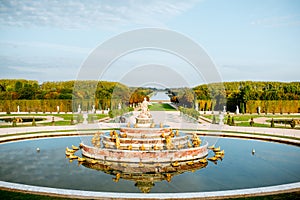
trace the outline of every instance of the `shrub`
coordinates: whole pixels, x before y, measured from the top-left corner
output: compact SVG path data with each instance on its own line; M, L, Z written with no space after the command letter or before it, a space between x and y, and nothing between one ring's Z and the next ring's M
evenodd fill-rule
M216 119L215 115L213 115L212 124L216 124Z
M231 121L231 126L235 126L234 116L233 118L232 116Z
M274 128L275 127L274 123L274 119L272 117L271 124L271 128Z
M70 123L70 125L74 125L74 121L73 116L71 116Z
M12 126L15 127L17 126L16 120L17 121L15 117L14 117L12 122Z
M56 125L55 124L54 115L52 118L52 126Z
M111 109L108 113L109 117L112 118L114 117L112 110Z
M291 122L290 121L291 128L295 128L296 124L296 122L293 118Z
M231 119L230 115L228 115L227 122L228 125L231 125Z
M199 112L192 108L185 108L180 106L179 109L180 113L181 111L182 113L192 117L196 119L197 120L199 118L200 114Z
M32 126L36 126L35 118L33 116L32 122Z
M250 124L251 127L253 127L254 123L253 117L251 117Z

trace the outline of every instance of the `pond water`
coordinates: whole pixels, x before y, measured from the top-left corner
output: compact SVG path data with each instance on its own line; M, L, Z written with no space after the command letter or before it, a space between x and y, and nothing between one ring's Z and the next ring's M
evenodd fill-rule
M167 96L166 91L161 91L157 92L152 96L149 98L152 100L169 100L170 99L168 95Z
M291 183L300 181L300 148L296 146L262 141L239 139L202 137L201 140L213 140L217 141L216 146L221 146L225 151L225 157L216 163L211 162L204 168L197 170L187 172L173 176L170 182L164 180L156 182L151 187L151 193L166 192L191 192L214 191L257 187ZM61 137L59 138L50 138L4 143L0 145L1 152L0 157L1 164L0 169L1 181L20 183L38 186L95 191L118 192L141 192L134 181L120 178L118 182L114 182L115 175L114 175L79 165L76 159L71 164L65 156L65 146L78 145L82 138L78 137ZM256 153L252 156L252 149L255 149ZM212 156L214 152L210 152L208 157ZM40 152L35 151L39 146ZM81 155L80 150L76 154Z

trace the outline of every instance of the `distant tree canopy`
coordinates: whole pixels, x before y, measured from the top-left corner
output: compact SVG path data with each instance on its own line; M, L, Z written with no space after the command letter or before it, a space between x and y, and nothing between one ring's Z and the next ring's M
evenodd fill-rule
M274 101L278 100L282 101L289 100L300 100L300 82L292 82L288 83L284 82L261 82L243 81L238 82L232 82L216 83L206 84L200 85L190 89L189 94L194 94L194 100L191 96L193 95L187 95L187 90L183 88L169 90L170 100L175 103L181 106L190 107L194 107L193 102L203 103L204 110L210 109L213 110L222 110L223 106L227 106L227 109L233 111L235 110L237 105L246 111L248 102L259 101Z
M58 102L62 102L58 100L73 100L73 107L77 108L79 104L85 107L82 109L91 109L94 104L96 109L113 109L118 108L119 103L126 106L136 104L142 102L145 97L149 100L149 94L153 92L153 89L143 88L130 88L120 83L104 81L74 81L52 82L45 82L39 85L37 81L23 80L15 80L6 79L0 80L0 100L43 100L41 101L51 100L51 105L54 99Z
M282 112L294 112L299 108L289 109L298 105L300 98L300 82L263 82L241 81L239 82L231 82L204 84L191 88L178 88L168 89L168 94L170 98L171 102L175 103L179 106L193 108L197 105L203 110L222 110L225 105L229 111L235 111L237 104L242 112L255 112L258 106L262 107L262 111L269 112L275 112L279 110ZM63 105L63 101L68 102L67 110L71 109L70 102L73 101L73 107L83 106L83 109L91 109L94 104L96 109L116 109L120 105L130 105L134 106L143 101L145 97L149 100L149 95L156 89L152 88L130 87L117 82L99 81L73 81L51 82L45 82L39 85L38 81L18 79L16 80L2 79L0 82L0 100L6 100L10 101L15 100L39 100L44 102L40 106L46 105L45 101L50 100L46 103L54 107L57 105ZM10 107L7 102L4 107ZM296 104L291 102L296 100ZM30 103L26 102L26 105Z

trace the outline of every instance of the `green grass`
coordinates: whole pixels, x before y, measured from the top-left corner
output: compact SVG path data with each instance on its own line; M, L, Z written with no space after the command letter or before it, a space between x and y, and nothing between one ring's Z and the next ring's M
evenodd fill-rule
M1 199L10 200L10 199L19 200L60 200L67 199L69 198L54 197L31 194L28 194L17 192L8 191L0 190L0 195Z
M239 126L250 127L250 123L251 118L256 119L254 118L265 117L270 119L265 121L270 122L272 118L276 119L277 118L291 118L289 119L295 118L299 118L300 116L300 115L266 115L262 114L260 115L256 114L250 115L252 114L246 114L242 115L230 115L231 118L234 117L234 120L236 124L236 126ZM266 127L270 128L270 126L271 125L267 124L254 123L253 127ZM276 124L275 123L275 127L280 128L285 128L290 129L291 128L289 124L286 125L286 127L284 126L276 126ZM212 120L213 119L213 115L202 115L205 117ZM224 122L226 125L228 115L225 115L224 118ZM219 114L216 114L215 117L216 117L216 121L219 121ZM300 127L296 125L295 129L299 129Z
M270 128L270 125L266 124L255 123L254 122L253 127L266 127ZM249 126L250 128L250 123L248 122L239 122L241 123L236 123L236 126Z
M31 113L29 114L18 114L14 115L10 114L0 115L0 117L7 116L36 116L34 117L43 116L51 116L63 118L63 120L56 121L55 120L54 125L59 126L71 125L71 118L73 117L74 122L77 118L77 114L37 114ZM98 120L109 116L105 114L95 114L96 117L93 119ZM52 122L45 122L41 123L37 123L37 126L47 126L52 125ZM17 127L28 127L32 126L31 123L25 124L23 124L17 123ZM5 128L12 127L12 125L0 125L0 128ZM81 115L80 118L81 122L83 121L83 117Z
M233 116L236 122L237 121L249 121L251 118L252 116L255 120L255 118L264 117L266 117L271 119L274 118L274 119L277 118L300 118L300 115L268 115L260 114L262 115L254 114L248 114L242 115L242 114L240 115L230 115L231 117ZM202 115L205 117L211 119L213 118L213 115L208 115L208 114L206 115ZM216 114L217 120L219 116L219 115L217 112ZM224 118L227 119L227 115L224 115Z
M149 110L152 111L175 111L177 110L168 104L153 103L150 107L149 105Z

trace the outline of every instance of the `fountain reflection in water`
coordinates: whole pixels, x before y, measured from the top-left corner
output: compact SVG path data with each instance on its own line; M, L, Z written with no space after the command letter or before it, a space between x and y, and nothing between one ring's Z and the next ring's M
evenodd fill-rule
M202 163L198 160L194 160L194 162L190 164L185 162L181 163L177 166L173 166L168 163L138 163L116 162L99 161L93 164L91 159L87 158L86 162L82 163L83 166L93 169L101 171L114 176L113 179L114 182L118 182L120 178L123 179L135 182L135 186L139 188L141 192L145 193L149 193L152 187L155 186L155 182L166 181L171 182L172 177L181 174L185 172L193 172L207 166L207 162Z
M115 175L114 181L117 182L121 178L131 180L136 182L136 186L143 192L150 192L150 189L154 186L154 182L166 180L170 183L172 176L188 171L194 171L205 167L207 164L206 156L208 155L208 142L201 146L202 140L195 134L191 135L187 135L163 126L163 124L156 125L148 109L148 103L145 98L141 106L141 111L136 118L136 123L132 125L128 122L127 127L121 127L119 131L114 130L105 133L97 132L92 138L90 143L83 141L80 145L83 157L85 157L83 165L90 168L103 171L109 174ZM72 159L77 159L70 154L65 153ZM223 157L219 156L214 161Z

